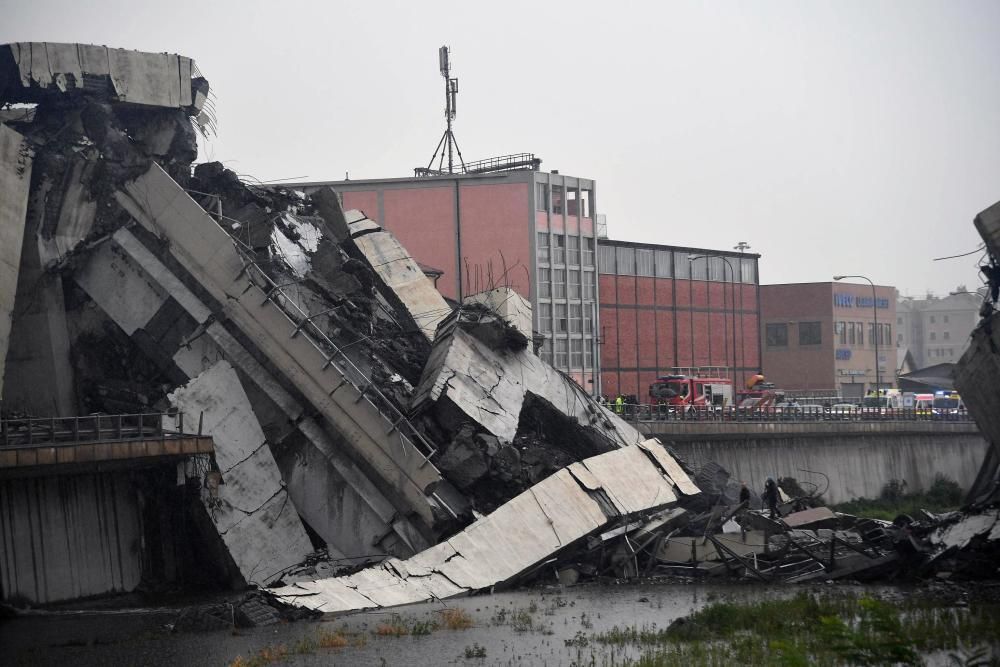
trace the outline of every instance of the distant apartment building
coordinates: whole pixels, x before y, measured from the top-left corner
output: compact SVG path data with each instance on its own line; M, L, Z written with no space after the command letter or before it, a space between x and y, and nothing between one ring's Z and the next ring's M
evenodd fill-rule
M740 386L760 368L760 358L757 254L599 239L599 284L600 306L599 325L602 390L607 396L634 395L643 403L647 400L649 386L660 376L677 372L719 375L733 380Z
M828 396L841 396L847 399L858 399L876 387L877 374L882 388L891 388L895 382L897 353L892 331L896 324L896 292L892 286L876 286L874 299L870 285L844 282L761 285L761 318L762 370L767 379L781 388Z
M925 298L899 297L896 303L896 347L909 352L917 369L937 364L957 362L967 347L971 333L979 321L979 308L982 302L982 296L966 293L963 287L955 293L942 298L929 295Z

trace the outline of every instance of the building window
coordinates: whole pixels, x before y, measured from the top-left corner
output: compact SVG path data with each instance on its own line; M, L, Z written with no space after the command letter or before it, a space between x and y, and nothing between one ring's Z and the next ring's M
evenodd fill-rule
M595 274L592 272L584 271L582 280L583 292L583 299L595 299Z
M583 366L583 341L580 339L572 339L569 341L570 345L570 366L574 369L581 369Z
M568 187L566 190L566 212L568 216L579 216L579 192L577 187Z
M841 321L835 323L835 329L834 333L837 338L840 345L847 345L847 330L846 323Z
M679 252L675 252L673 255L673 260L674 277L678 279L690 279L690 264L687 258L687 253Z
M567 304L554 304L554 329L555 333L568 333L567 308Z
M784 323L778 324L766 324L766 341L767 347L787 347L788 343L788 326Z
M929 319L930 323L932 323L932 324L936 322L935 317L934 315L931 315Z
M564 209L564 188L560 185L551 185L551 208L553 214L562 214Z
M548 232L537 232L536 254L538 262L549 263L549 244L550 244Z
M592 191L588 189L580 189L580 216L584 218L592 218Z
M860 322L856 323L857 333L857 344L863 346L864 344L864 323Z
M670 278L672 274L671 269L671 261L672 253L665 251L657 250L655 253L655 276L662 278Z
M897 317L897 325L901 325L903 324L902 317Z
M550 364L552 363L552 342L550 339L546 339L543 343L540 351L542 360Z
M696 259L688 261L691 266L691 280L706 280L708 275L708 258L702 256Z
M542 333L552 333L552 304L545 303L541 303L538 305L539 319L539 326Z
M944 331L943 334L943 340L950 340L950 332L948 331Z
M572 265L580 265L580 238L576 236L567 236L567 264Z
M625 275L630 276L635 274L635 256L633 248L617 247L617 271L618 275Z
M944 315L943 318L943 322L945 323L949 323L949 317L948 315Z
M558 368L567 368L567 347L568 341L565 339L557 339L553 341L554 343L554 360L553 365Z
M636 249L636 275L641 276L646 276L650 277L654 276L654 257L653 250L645 249Z
M559 299L566 299L566 273L565 269L558 268L553 270L553 290L554 298Z
M540 298L547 298L551 297L551 270L547 268L539 268L538 273L537 293Z
M742 258L740 261L741 273L741 279L744 284L755 284L756 280L755 259Z
M582 256L582 266L594 266L595 243L595 239L584 237L582 240L583 245Z
M584 359L585 367L591 369L594 367L593 360L593 352L592 348L588 343L584 347Z
M612 275L616 274L615 260L616 256L616 250L614 246L598 245L599 263L599 271L604 274Z
M568 271L568 297L572 299L579 299L581 296L580 273L579 269L572 269Z
M799 345L819 345L822 341L822 328L820 322L800 322L798 327L799 331Z
M934 341L936 340L936 333L934 332L930 332L929 336L929 340Z
M709 280L723 283L726 275L724 261L721 257L712 256L707 258L708 262Z
M589 304L585 304L583 308L583 333L587 334L591 334L593 330L593 309Z
M564 264L565 258L566 237L561 234L552 234L552 246L551 250L552 262L554 264Z
M549 193L548 184L544 183L536 183L536 210L541 211L549 211Z
M853 322L846 323L848 334L848 344L852 346L856 344L856 338L855 323Z
M581 333L582 325L582 304L569 304L569 329L570 333Z

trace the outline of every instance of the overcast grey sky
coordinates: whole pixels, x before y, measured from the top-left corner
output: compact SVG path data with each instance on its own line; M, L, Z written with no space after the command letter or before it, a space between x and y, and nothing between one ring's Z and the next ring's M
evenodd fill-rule
M828 280L834 273L862 273L911 295L978 285L974 256L938 263L931 258L974 250L980 243L970 220L1000 196L1000 1L990 0L927 2L519 2L194 2L1 0L0 41L66 41L179 53L195 58L216 93L219 131L203 154L262 180L301 176L311 180L405 176L428 161L443 128L443 84L437 69L437 47L449 43L460 88L456 134L466 159L526 151L540 155L545 169L598 180L597 210L607 215L612 238L726 249L745 239L762 255L761 278L764 283Z

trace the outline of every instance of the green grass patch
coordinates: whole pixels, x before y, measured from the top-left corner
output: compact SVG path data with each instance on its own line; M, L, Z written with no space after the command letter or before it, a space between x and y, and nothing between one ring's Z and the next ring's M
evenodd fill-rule
M844 665L922 664L921 655L935 651L964 652L971 647L1000 651L1000 604L972 604L961 607L950 607L918 599L894 603L852 594L814 594L802 592L792 598L745 603L715 602L666 628L626 626L593 635L590 642L598 644L641 647L643 656L632 665L644 667L683 665L761 664L790 665Z
M964 494L960 486L952 480L939 474L925 493L906 493L907 483L903 480L890 480L884 487L878 499L857 499L829 507L835 511L865 517L891 521L901 514L907 514L919 519L919 510L924 509L934 512L943 512L957 509L961 506Z

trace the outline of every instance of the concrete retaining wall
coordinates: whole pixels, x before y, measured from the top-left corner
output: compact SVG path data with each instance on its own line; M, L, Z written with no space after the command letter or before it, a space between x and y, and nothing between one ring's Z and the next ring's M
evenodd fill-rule
M672 446L683 459L694 466L712 460L727 468L735 479L745 481L754 489L761 490L767 476L789 476L824 486L822 477L802 472L807 469L829 475L829 487L824 496L830 504L862 497L873 498L879 495L885 483L891 479L905 479L909 493L926 490L938 474L946 475L968 490L975 479L986 453L986 443L974 423L906 422L792 423L669 422L646 425L644 429Z
M24 596L37 603L52 602L117 591L132 591L139 584L142 571L142 530L136 493L127 473L104 473L98 474L0 480L0 585L3 599Z

